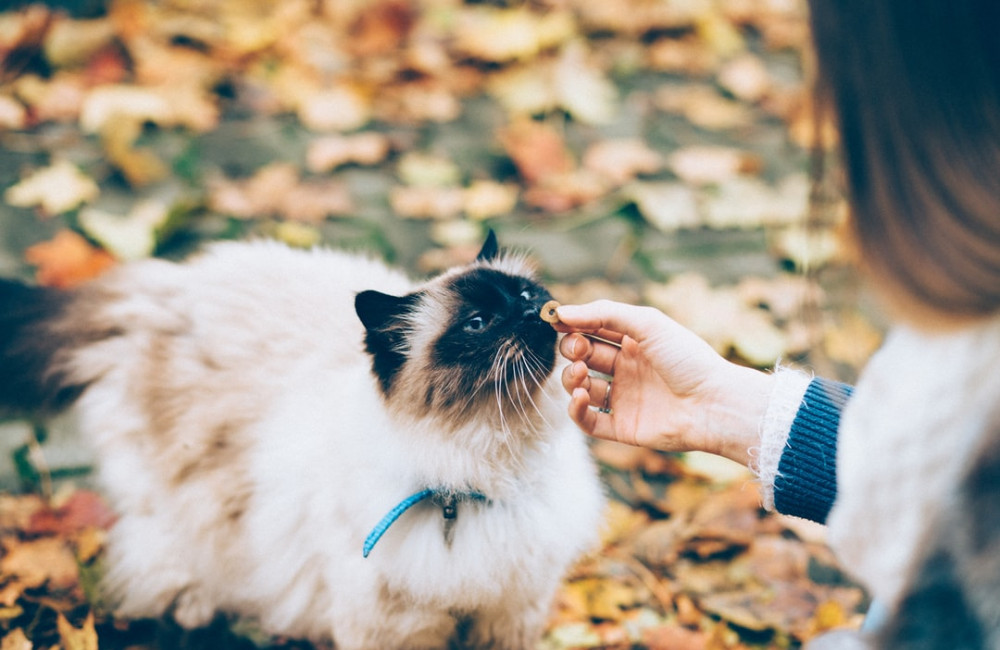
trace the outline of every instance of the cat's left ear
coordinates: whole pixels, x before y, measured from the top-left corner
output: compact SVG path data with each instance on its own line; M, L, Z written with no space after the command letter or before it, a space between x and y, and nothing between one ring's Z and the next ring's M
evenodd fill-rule
M476 260L488 261L493 260L499 253L499 247L496 235L494 231L490 229L482 248L478 254Z

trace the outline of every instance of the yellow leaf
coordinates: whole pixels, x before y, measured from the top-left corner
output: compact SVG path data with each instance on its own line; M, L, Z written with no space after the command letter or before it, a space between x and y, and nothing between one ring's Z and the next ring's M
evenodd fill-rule
M529 59L544 50L567 40L575 34L576 28L571 14L567 11L550 11L544 14L537 14L523 7L509 9L476 8L463 11L460 15L458 24L455 30L455 48L470 56L487 61L498 62Z
M7 189L3 197L7 203L20 207L40 206L46 215L53 215L68 211L96 199L100 191L98 185L73 164L65 160L61 160L48 167L38 170L20 182Z
M161 126L171 126L174 122L174 113L166 97L156 89L121 84L101 86L91 91L86 98L81 109L80 119L81 127L87 132L96 133L122 119L127 119L137 123L152 122Z
M618 93L616 86L609 81L602 72L587 60L585 48L580 42L574 42L566 46L554 67L553 84L560 106L577 120L586 124L607 124L613 120L617 112Z
M512 211L516 205L518 197L518 190L516 186L508 184L503 184L492 181L479 180L472 183L464 192L463 207L464 211L469 218L475 220L482 220L506 214Z
M84 208L79 215L79 222L81 227L88 235L121 260L131 260L140 259L150 256L155 249L157 229L164 224L169 215L168 206L156 200L145 200L134 205L127 215L122 216L93 208Z
M63 650L98 650L98 637L94 625L94 619L92 611L88 615L81 628L74 628L64 616L60 613L57 620L57 626Z
M32 642L28 639L22 629L17 628L5 635L0 643L0 650L32 650L33 646Z

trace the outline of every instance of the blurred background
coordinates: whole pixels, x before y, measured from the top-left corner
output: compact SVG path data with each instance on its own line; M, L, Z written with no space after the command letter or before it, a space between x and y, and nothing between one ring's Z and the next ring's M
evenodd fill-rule
M780 361L850 382L880 341L882 329L841 237L846 211L838 190L835 131L817 118L810 91L811 70L806 6L802 0L552 0L502 2L447 0L67 0L44 3L6 2L0 23L0 274L67 289L120 264L150 256L180 259L212 240L265 236L303 247L322 245L368 252L421 277L472 258L491 227L504 245L530 252L555 296L564 303L606 298L656 305L709 340L722 354L747 365L767 369ZM0 423L0 485L52 495L54 479L86 480L92 460L72 434L72 422L38 423ZM597 449L623 502L654 519L671 514L662 490L636 483L659 473L665 485L690 474L718 485L740 474L708 464L700 469L634 451ZM842 602L821 626L808 609L809 629L741 621L755 644L794 646L824 625L850 620L851 607ZM732 616L697 605L685 629L706 629L698 615L731 626ZM660 592L656 615L676 617L685 604ZM640 583L655 595L662 584L646 563ZM739 647L748 637L718 635L716 647ZM803 592L822 606L814 584Z

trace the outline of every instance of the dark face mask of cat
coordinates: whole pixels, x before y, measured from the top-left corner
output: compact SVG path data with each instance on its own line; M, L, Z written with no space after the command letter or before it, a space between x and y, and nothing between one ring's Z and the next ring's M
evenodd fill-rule
M541 306L552 297L547 290L530 277L491 266L499 257L494 238L489 238L475 263L467 270L449 275L419 292L399 298L371 291L359 294L356 301L357 313L366 327L366 347L372 358L372 368L387 399L404 399L420 414L438 414L457 424L487 413L498 415L504 427L519 421L531 423L538 411L535 400L541 385L554 368L556 333L539 315ZM430 339L415 335L426 326L441 333Z

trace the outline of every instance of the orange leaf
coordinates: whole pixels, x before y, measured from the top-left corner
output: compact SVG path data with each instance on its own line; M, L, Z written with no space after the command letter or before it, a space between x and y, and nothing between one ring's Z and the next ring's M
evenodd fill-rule
M40 285L60 288L70 288L81 284L98 276L115 264L114 258L105 251L93 246L84 238L75 232L63 229L51 240L33 245L25 251L25 258L30 264L37 266L36 277Z

